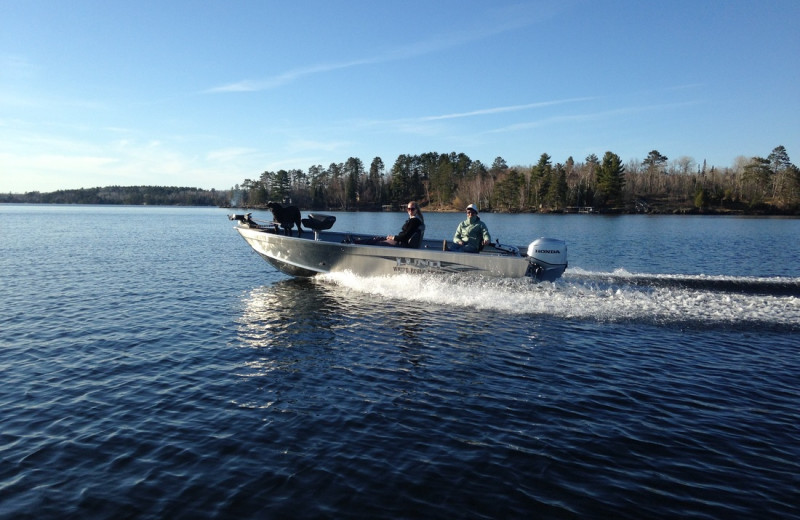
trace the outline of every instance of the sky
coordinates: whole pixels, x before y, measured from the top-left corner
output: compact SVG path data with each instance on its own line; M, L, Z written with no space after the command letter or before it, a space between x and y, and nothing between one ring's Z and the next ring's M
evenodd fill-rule
M463 153L490 166L499 156L510 166L534 165L545 152L557 163L612 151L625 162L643 160L652 149L673 160L685 157L720 168L733 166L738 157L765 156L782 144L795 164L800 160L800 0L561 0L523 1L493 0L217 0L110 0L0 0L0 194L111 186L152 185L228 189L264 172L341 163L355 156L368 168L374 157L381 157L388 172L400 154Z

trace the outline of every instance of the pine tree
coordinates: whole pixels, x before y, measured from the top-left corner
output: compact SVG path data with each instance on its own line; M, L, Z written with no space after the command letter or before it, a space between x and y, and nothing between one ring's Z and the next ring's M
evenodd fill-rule
M597 171L597 188L601 195L595 199L605 201L606 205L618 204L622 202L622 190L625 184L624 173L624 167L619 156L607 150Z

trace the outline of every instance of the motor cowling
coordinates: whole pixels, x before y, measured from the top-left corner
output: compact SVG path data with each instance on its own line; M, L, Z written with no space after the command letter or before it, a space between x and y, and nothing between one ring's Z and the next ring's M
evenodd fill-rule
M530 259L535 261L543 267L561 267L562 272L567 264L567 246L565 241L558 239L541 237L529 244L527 254Z

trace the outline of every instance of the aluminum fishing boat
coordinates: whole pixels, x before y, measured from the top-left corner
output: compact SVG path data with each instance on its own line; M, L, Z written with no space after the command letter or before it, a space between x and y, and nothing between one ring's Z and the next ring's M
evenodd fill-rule
M410 241L411 247L360 244L359 241L369 241L372 235L330 231L335 221L334 215L312 214L301 220L306 229L296 237L275 222L256 222L249 213L229 215L229 219L237 222L235 229L258 254L280 271L293 276L308 277L331 272L350 272L362 276L377 276L399 274L455 273L473 276L506 277L514 278L529 277L537 281L553 281L559 278L567 267L567 246L563 240L551 238L538 238L526 246L514 246L497 243L485 246L480 253L451 251L452 245L442 240L424 239L424 225Z

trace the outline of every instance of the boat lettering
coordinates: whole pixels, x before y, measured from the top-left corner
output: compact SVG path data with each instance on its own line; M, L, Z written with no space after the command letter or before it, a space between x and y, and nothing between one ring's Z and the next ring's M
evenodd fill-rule
M437 260L432 260L409 258L404 258L396 257L396 268L418 268L425 269L432 268L441 269L441 262Z
M560 251L558 250L552 250L536 249L536 253L551 254L560 254Z
M421 269L404 267L400 267L394 266L393 271L397 272L401 272L405 274L427 274L432 272L426 269Z

